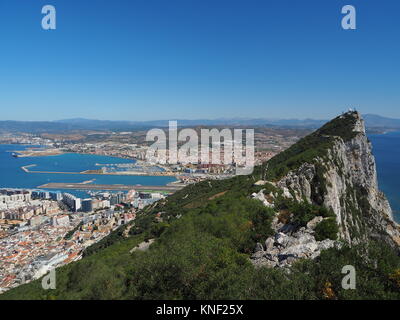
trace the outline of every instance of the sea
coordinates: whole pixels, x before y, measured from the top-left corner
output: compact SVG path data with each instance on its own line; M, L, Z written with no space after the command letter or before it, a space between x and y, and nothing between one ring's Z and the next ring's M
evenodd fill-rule
M141 176L86 174L40 173L28 173L21 169L21 167L35 165L29 168L30 171L71 172L81 172L87 170L97 170L101 168L98 164L118 164L133 163L135 161L113 157L96 155L69 153L52 156L30 157L13 157L11 153L33 147L35 146L14 145L4 144L0 146L0 188L25 188L34 189L44 184L52 182L79 183L91 181L94 184L107 184L144 185L165 185L176 180L174 177L156 176ZM88 196L87 191L71 190L47 190L55 192L58 191L71 193L79 197L83 198Z
M71 172L81 172L85 170L95 170L100 168L97 164L118 164L133 163L133 161L114 157L71 153L53 156L16 158L12 156L12 152L26 149L33 146L15 145L0 145L0 188L27 188L34 189L41 185L51 182L80 183L94 180L90 183L99 184L154 185L165 185L176 180L172 177L156 176L134 176L112 175L80 174L31 173L24 172L20 167L31 165L36 165L28 169L34 171ZM376 159L379 187L385 194L390 202L395 220L400 223L400 131L383 134L374 134L368 135L373 147L373 153ZM50 190L53 191L68 192L82 198L89 196L86 191L72 190Z
M390 132L385 134L370 134L368 137L372 144L373 152L376 161L378 178L379 189L384 192L390 203L393 211L394 220L400 224L400 147L400 132Z

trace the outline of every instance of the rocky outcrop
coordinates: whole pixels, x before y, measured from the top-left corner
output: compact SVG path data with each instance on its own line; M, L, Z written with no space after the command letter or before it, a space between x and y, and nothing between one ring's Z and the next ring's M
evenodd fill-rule
M329 136L334 139L332 146L326 150L326 155L319 157L308 163L304 163L298 168L291 171L278 181L277 186L287 190L299 200L306 199L310 202L333 209L340 229L340 238L351 244L355 244L363 241L370 237L378 237L393 246L400 246L400 228L393 220L392 212L389 203L384 194L379 191L378 187L375 160L372 151L371 145L366 136L364 123L358 112L350 112L340 117L352 117L353 128L348 128L351 133L351 139L345 139L341 136Z
M275 232L275 236L267 238L264 245L258 243L254 253L251 257L251 260L254 265L258 267L262 266L275 267L287 267L296 261L303 258L313 259L319 256L322 250L340 246L339 242L327 239L322 241L317 241L314 236L314 228L325 218L318 216L311 220L306 227L299 228L293 224L284 224L279 222L277 217L275 217L271 225Z
M260 201L267 207L273 207L273 203L269 202L265 197L264 192L264 188L257 193L254 193L250 196L254 199L256 199Z

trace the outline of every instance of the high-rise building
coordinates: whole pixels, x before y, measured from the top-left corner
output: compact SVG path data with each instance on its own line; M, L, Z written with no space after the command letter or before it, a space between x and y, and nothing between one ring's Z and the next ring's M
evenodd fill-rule
M50 192L45 191L41 191L43 192L40 192L40 198L43 199L48 199L52 198L50 196Z
M63 196L63 202L72 210L76 212L80 210L81 208L81 199L76 197L73 195L68 193L64 193Z
M50 195L51 199L55 201L62 201L63 197L61 193L57 192L51 192Z
M82 211L85 212L92 212L93 210L93 205L92 200L93 199L90 198L82 200Z
M33 191L31 195L33 199L39 199L40 197L40 192L38 191Z
M126 197L126 194L122 192L117 192L119 193L112 194L110 198L110 204L113 205L119 204L125 201Z

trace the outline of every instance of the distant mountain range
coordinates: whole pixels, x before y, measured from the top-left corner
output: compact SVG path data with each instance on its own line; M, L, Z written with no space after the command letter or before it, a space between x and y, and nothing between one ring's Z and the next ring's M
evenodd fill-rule
M295 119L282 119L277 120L271 119L233 118L219 118L217 119L198 119L194 120L178 119L171 119L178 121L178 125L191 126L196 126L203 125L207 126L212 125L254 125L258 126L263 125L277 125L300 126L317 126L318 124L325 123L325 120L319 120L307 119L303 120ZM136 127L138 126L151 127L155 126L164 127L168 126L168 120L133 121L117 121L95 120L80 118L73 119L68 119L55 121L55 122L65 124L84 127L104 127L102 128L111 127Z
M49 132L62 132L76 130L100 130L123 131L146 129L154 127L168 127L168 120L138 121L120 121L98 120L79 118L68 119L53 121L0 121L0 131L7 132L30 132L34 133ZM328 120L302 119L268 119L220 118L212 120L208 119L188 120L177 120L179 126L222 126L226 125L235 126L267 126L305 128L315 129L323 125ZM367 129L372 130L379 130L383 131L400 129L400 119L394 119L372 114L364 114L364 118Z
M363 116L366 126L370 128L381 128L396 129L400 128L400 119L396 119L383 117L378 115L371 114L367 114Z

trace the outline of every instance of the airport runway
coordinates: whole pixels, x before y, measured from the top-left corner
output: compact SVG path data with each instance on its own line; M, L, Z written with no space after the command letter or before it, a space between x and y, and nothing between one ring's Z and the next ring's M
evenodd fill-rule
M116 184L114 185L92 184L70 183L49 183L36 187L39 189L61 189L84 190L100 190L123 191L128 191L133 189L137 191L165 191L173 193L174 192L182 189L185 186L170 186L172 185L165 186L154 186L132 185L120 185Z

